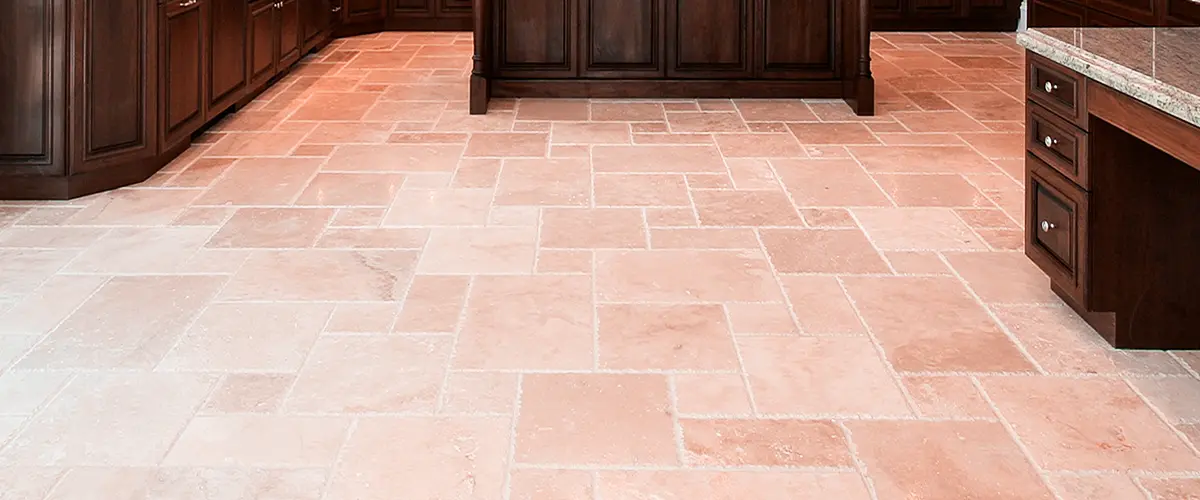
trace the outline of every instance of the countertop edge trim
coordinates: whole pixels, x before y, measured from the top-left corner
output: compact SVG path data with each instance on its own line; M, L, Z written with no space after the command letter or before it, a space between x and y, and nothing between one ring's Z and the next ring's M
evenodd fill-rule
M1161 81L1058 39L1035 31L1026 31L1018 34L1017 40L1020 45L1031 51L1078 72L1091 79L1200 128L1200 98Z

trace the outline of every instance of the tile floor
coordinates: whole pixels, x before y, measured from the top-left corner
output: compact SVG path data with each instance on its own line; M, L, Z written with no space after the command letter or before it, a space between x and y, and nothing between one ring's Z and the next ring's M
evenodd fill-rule
M487 116L468 116L464 99L471 42L466 34L385 34L337 41L243 111L222 121L184 156L143 185L65 203L3 204L0 216L0 499L340 500L909 499L1200 499L1200 353L1113 352L1048 292L1046 279L1022 254L1022 54L1009 35L883 34L875 41L880 115L860 120L838 101L496 101Z

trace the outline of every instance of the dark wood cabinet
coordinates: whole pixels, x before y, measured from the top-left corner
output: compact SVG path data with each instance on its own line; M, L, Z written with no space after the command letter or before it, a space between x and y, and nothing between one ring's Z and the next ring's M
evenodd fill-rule
M325 39L329 38L332 18L330 0L301 0L301 8L303 24L303 31L302 35L303 45L302 52L308 52L323 44Z
M758 0L758 5L756 46L758 47L756 73L769 78L824 77L831 78L836 76L836 44L834 38L838 18L835 14L836 0Z
M0 75L0 186L9 183L14 176L49 176L66 174L64 151L66 111L65 79L61 73L66 67L67 39L67 0L10 0L0 2L0 68L5 68Z
M472 14L473 4L472 0L437 0L438 4L438 15L442 17L452 16L459 17L470 17Z
M907 3L909 13L915 16L960 16L964 13L965 2L962 0L909 0Z
M263 0L250 5L249 32L249 42L247 46L251 85L256 87L274 77L278 60L277 43L276 2L272 0Z
M1029 26L1046 27L1073 27L1085 25L1087 13L1085 7L1063 0L1034 0L1028 6Z
M745 78L753 75L753 41L756 23L753 14L754 0L666 0L667 38L665 43L667 62L667 75L674 78ZM709 43L694 43L704 39Z
M663 27L663 0L578 0L582 48L581 52L582 62L581 75L591 77L618 77L665 76L665 57L663 49L664 32Z
M249 4L244 0L208 0L210 17L207 26L207 42L205 53L207 59L205 89L206 95L206 117L211 118L228 108L241 98L249 88L248 59L247 45L249 33L247 27L249 15Z
M1099 12L1101 21L1111 21L1110 17L1119 17L1133 22L1128 25L1133 26L1138 24L1145 25L1153 25L1158 18L1156 14L1156 4L1160 0L1087 0L1083 3L1089 8ZM1100 26L1108 26L1102 24Z
M1018 27L1021 0L871 0L870 4L872 12L872 29L878 31L1013 31Z
M208 0L172 0L159 6L159 91L161 120L159 129L161 147L165 149L183 140L188 140L191 133L205 121L205 101L204 85L206 78L206 60L205 55Z
M390 0L391 4L388 13L385 25L387 29L396 30L418 30L441 31L447 30L458 31L471 29L472 0Z
M1031 0L1029 27L1129 27L1152 26L1200 26L1200 4L1190 0Z
M301 10L300 0L279 0L277 10L277 38L279 59L277 71L282 71L299 60L302 55L303 35L301 24Z
M392 0L390 11L395 14L414 17L433 17L436 15L435 0Z
M342 11L343 13L342 20L346 24L380 22L386 17L388 10L388 0L334 0L339 2L343 2Z
M496 28L493 32L495 37L492 46L494 50L495 71L499 75L514 77L535 77L556 78L577 76L575 52L576 46L576 29L575 2L560 0L497 0L496 5Z
M1162 14L1167 18L1165 24L1171 26L1200 26L1200 3L1190 0L1165 0Z

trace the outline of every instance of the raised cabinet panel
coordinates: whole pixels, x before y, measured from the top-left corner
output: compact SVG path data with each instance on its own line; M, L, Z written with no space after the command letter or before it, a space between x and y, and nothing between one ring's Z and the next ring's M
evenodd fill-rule
M960 15L963 10L963 0L907 0L907 4L909 11L913 14L943 16L949 16Z
M155 73L153 67L158 50L153 28L157 20L155 0L80 0L73 3L72 22L77 26L74 50L81 55L80 65L75 68L73 115L72 151L77 155L71 166L72 173L80 173L151 157L157 154Z
M159 6L161 14L159 18L159 89L161 118L160 127L162 149L166 149L182 140L186 140L204 121L204 94L203 89L205 60L204 55L207 0L172 0Z
M753 36L752 0L667 0L667 32L668 76L675 78L738 78L751 76L753 71L751 45L750 41Z
M1167 24L1174 26L1200 26L1200 3L1192 0L1165 0L1165 7L1167 19Z
M839 0L757 0L757 35L756 52L758 73L764 78L833 77L837 76L835 33L835 23L841 16L834 13Z
M438 4L437 15L441 17L471 16L473 5L472 0L437 0Z
M566 0L498 0L494 2L497 28L494 33L496 72L500 77L544 77L549 78L578 76L575 54L575 2Z
M1122 18L1144 25L1154 25L1157 20L1157 13L1156 4L1158 0L1085 0L1085 5L1090 8L1101 11L1105 14Z
M880 16L892 17L899 16L902 12L903 4L901 0L871 0L870 4L873 15Z
M65 28L65 0L0 0L0 67L5 74L0 79L0 175L60 175L66 172L63 154L63 125L65 101L63 81ZM18 47L34 47L39 50L13 50Z
M303 52L307 51L321 42L321 38L325 36L330 25L330 5L329 0L301 0L303 35Z
M1086 8L1081 6L1060 0L1033 0L1029 7L1029 27L1080 27L1085 25L1086 15Z
M433 17L435 14L435 2L438 0L391 0L392 4L391 11L395 13L402 14L406 17Z
M251 5L250 9L248 55L250 66L251 85L255 86L272 78L275 74L278 59L277 28L277 9L274 2L267 0Z
M303 45L301 19L300 0L279 0L279 17L278 34L279 52L278 71L282 71L299 60L302 54L301 50Z
M662 42L664 37L662 4L660 0L580 0L580 24L583 36L581 54L583 64L582 75L595 77L665 76Z
M249 83L246 46L248 41L248 3L244 0L209 0L210 22L207 27L208 31L206 57L208 62L206 91L207 99L207 109L219 112L225 109L231 104L241 98Z
M967 5L969 11L973 14L977 14L984 11L1003 11L1009 6L1007 0L968 0Z
M1086 26L1091 27L1118 27L1127 28L1140 26L1138 23L1102 12L1095 9L1087 9L1087 17Z
M344 16L343 20L348 23L364 22L378 20L382 20L386 14L389 0L335 0L344 2L343 9Z

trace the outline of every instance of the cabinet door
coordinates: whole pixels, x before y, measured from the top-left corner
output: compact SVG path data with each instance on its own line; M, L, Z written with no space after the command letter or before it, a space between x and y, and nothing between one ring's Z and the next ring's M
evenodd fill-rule
M1081 6L1060 0L1034 0L1028 5L1029 13L1029 27L1081 27L1085 25L1086 9Z
M663 44L664 40L662 2L658 0L579 0L579 13L582 38L581 43L582 75L589 77L612 77L617 78L660 77L665 75Z
M577 76L575 28L576 24L575 2L566 0L497 0L495 16L497 28L494 32L495 39L493 45L495 51L496 73L502 77L537 78L572 77Z
M834 24L841 16L835 14L839 0L758 0L756 16L757 28L756 45L757 71L763 78L832 78L837 76L835 36L838 32Z
M870 0L870 6L873 17L898 17L902 14L903 6L902 0Z
M939 17L948 16L958 16L964 13L964 4L963 0L907 0L907 9L910 15L919 16L935 16Z
M0 68L4 68L5 76L0 78L0 184L6 175L66 175L64 157L64 122L66 114L65 76L59 68L66 68L67 24L66 1L17 2L0 0L0 48Z
M205 99L203 91L205 60L204 56L207 0L173 0L160 6L159 31L160 110L162 119L160 123L161 143L163 149L189 138L204 122Z
M1087 13L1086 26L1091 27L1140 27L1138 23L1112 15L1106 13L1095 9L1087 9Z
M1157 19L1157 11L1156 4L1158 0L1086 0L1085 5L1090 8L1102 11L1102 13L1130 20L1143 25L1154 25Z
M437 17L463 17L470 16L473 8L473 4L472 0L437 0L438 4L437 11Z
M279 0L278 5L279 15L278 19L279 67L278 71L282 71L299 60L302 55L303 35L301 23L301 10L300 0Z
M1200 3L1190 0L1166 0L1165 6L1167 21L1165 24L1172 26L1200 26Z
M753 0L667 0L667 75L673 78L739 78L751 76L753 72L751 42L754 31L752 17Z
M434 17L435 13L435 0L392 0L391 12L402 17Z
M337 0L344 2L342 11L343 13L343 21L347 23L353 23L375 21L381 20L386 16L388 0Z
M206 108L206 117L211 117L223 111L236 101L241 98L249 82L247 63L248 19L248 3L244 0L209 0L210 21L208 25L206 52L207 63Z
M306 52L313 47L320 43L322 37L325 36L330 24L330 9L329 0L302 0L301 9L303 32L303 52Z
M270 79L275 75L278 58L278 29L277 22L278 10L275 2L269 0L250 5L250 9L248 54L251 83L255 86Z

